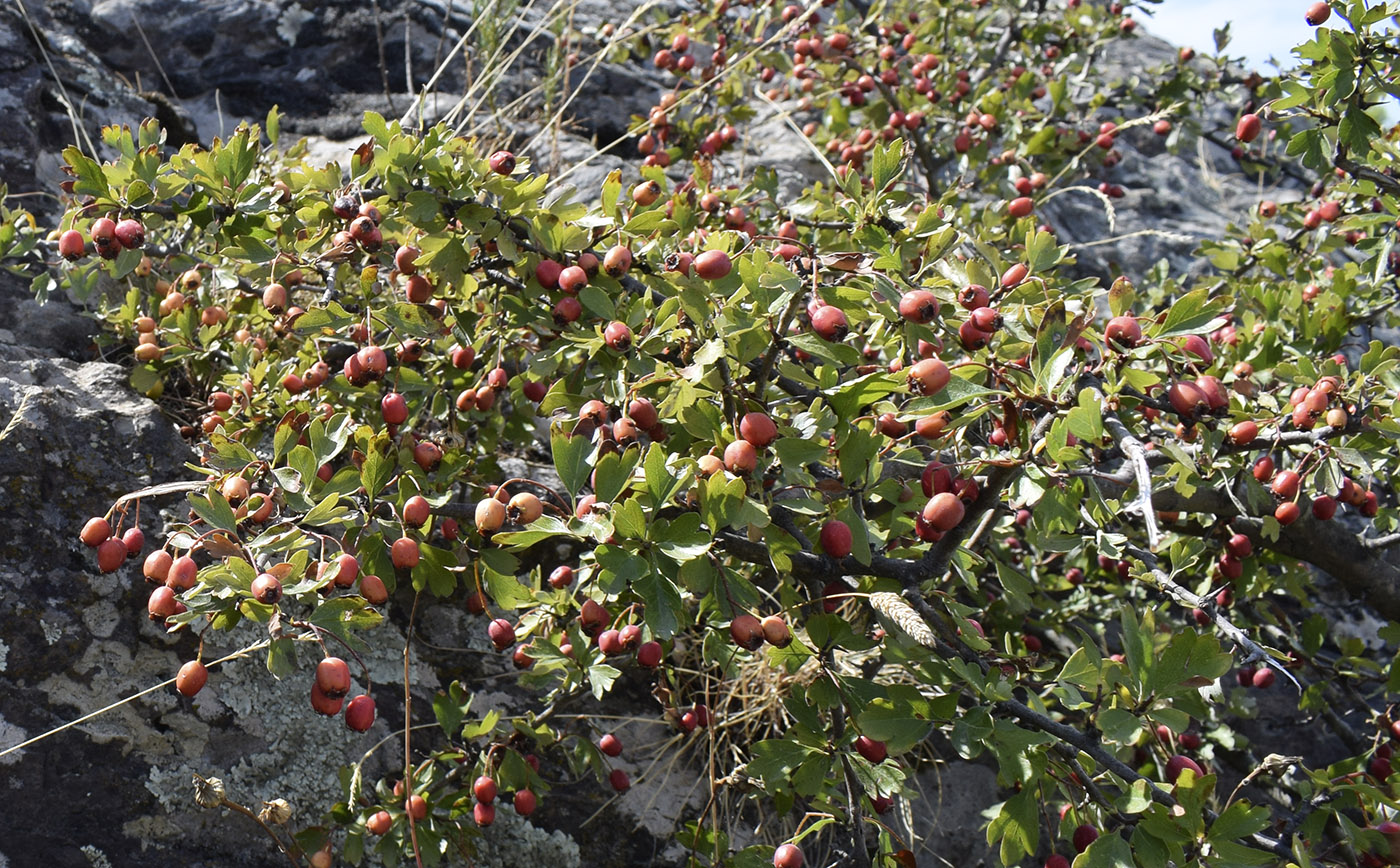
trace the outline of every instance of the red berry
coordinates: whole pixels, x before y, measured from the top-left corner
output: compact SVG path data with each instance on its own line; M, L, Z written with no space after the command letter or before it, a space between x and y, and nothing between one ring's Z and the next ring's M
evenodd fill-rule
M537 264L534 271L535 278L544 288L549 289L557 288L559 278L564 266L552 260L544 259Z
M849 332L848 322L845 313L840 309L832 305L823 305L816 309L811 318L812 328L819 336L828 341L837 342L843 340Z
M88 520L80 533L80 539L86 545L93 548L97 547L112 536L112 530L109 522L105 518L95 517Z
M1073 834L1072 841L1076 851L1082 853L1099 837L1099 832L1095 827L1089 824L1082 824L1075 829Z
M618 792L623 792L630 788L630 780L626 772L621 769L613 769L609 776L609 781L614 790Z
M498 791L497 785L492 777L488 775L481 775L474 781L473 788L473 794L476 800L481 803L489 803L494 802L497 797Z
M588 285L588 277L586 271L577 265L573 265L563 269L558 276L558 285L561 290L571 295L575 294Z
M604 341L612 349L619 352L624 352L631 348L633 336L631 330L625 323L613 321L604 329Z
M959 304L967 310L971 311L989 304L989 293L986 287L976 284L970 284L959 291L958 298Z
M1319 26L1329 19L1331 13L1331 9L1327 2L1318 1L1311 5L1306 12L1305 19L1306 23L1312 26Z
M390 549L391 560L396 569L411 569L419 563L421 555L417 542L408 537L401 537L393 542Z
M383 396L381 400L381 414L384 422L390 425L401 425L408 419L408 409L406 400L401 393L392 392Z
M951 372L947 365L939 359L922 359L909 368L907 376L910 386L916 393L924 395L933 395L942 390L951 381Z
M122 246L128 249L136 249L144 246L145 234L143 225L135 219L127 218L117 223L114 229L115 238Z
M515 633L514 628L509 621L503 618L496 618L488 626L488 636L497 650L503 650L515 642Z
M252 582L250 590L253 596L258 602L268 605L275 605L281 600L283 589L280 580L270 573L262 573Z
M1262 127L1262 120L1255 113L1246 113L1239 118L1236 130L1236 138L1243 143L1251 143L1259 134Z
M943 532L951 530L961 522L965 515L965 508L960 498L951 492L942 492L933 496L924 507L922 511L922 517L937 530Z
M833 518L822 525L819 536L820 545L825 553L836 559L845 558L852 550L852 536L849 526L844 522Z
M884 742L871 739L867 736L861 735L855 740L854 745L858 753L869 762L877 764L884 761L887 756L887 749Z
M388 597L387 589L382 579L375 575L365 575L360 578L359 590L362 597L372 605L381 605L387 601Z
M785 843L776 848L773 859L773 868L803 868L804 862L804 855L801 849L795 844Z
M348 693L352 682L350 671L347 662L338 657L327 657L318 663L315 678L315 683L324 694L332 698L339 698L344 696Z
M343 705L343 698L327 696L317 685L313 683L310 694L312 708L321 715L329 717L339 714Z
M933 293L926 290L911 290L902 296L899 305L899 313L904 319L918 323L928 323L937 317L940 309L939 301Z
M1141 326L1133 316L1118 316L1110 319L1105 329L1105 338L1115 346L1131 349L1139 344L1142 338Z
M488 160L489 166L492 171L502 175L510 175L514 170L516 166L516 158L511 152L502 150L492 153Z
M728 254L720 250L706 250L695 257L692 266L697 276L708 281L713 281L721 279L728 275L732 269L732 264Z
M603 736L599 742L599 749L606 755L610 757L617 757L622 753L623 747L621 742L615 735L608 733Z
M1182 771L1189 768L1198 777L1203 776L1203 770L1195 761L1188 757L1178 754L1171 757L1168 761L1165 768L1165 775L1168 781L1174 783Z
M120 251L121 247L115 235L116 223L109 218L103 217L94 221L90 229L90 236L97 251L102 258L114 258Z
M176 677L175 685L179 693L187 697L193 697L206 685L208 677L208 671L204 664L196 659L183 664Z
M776 647L781 648L785 647L791 643L792 636L791 631L784 619L776 615L767 615L759 622L763 635L763 639Z
M751 614L742 614L735 617L731 623L730 628L731 637L737 645L751 651L759 649L764 641L764 633L760 620Z
M374 701L370 696L361 694L351 699L345 710L345 720L347 727L358 732L367 731L372 725L375 719L376 706Z
M377 836L381 836L387 833L391 827L392 823L392 816L386 811L379 811L371 816L366 822L366 830Z
M739 436L757 448L765 448L778 438L778 430L775 423L767 414L760 412L750 412L741 418L738 427Z
M741 439L733 442L726 447L723 460L725 468L736 475L743 476L753 472L757 467L757 456L754 445L745 440Z
M58 249L61 256L68 261L75 261L83 257L86 253L86 241L82 233L77 230L70 229L62 233L59 238Z
M660 665L664 651L659 642L651 641L643 644L637 649L637 658L639 665L652 669L656 668Z

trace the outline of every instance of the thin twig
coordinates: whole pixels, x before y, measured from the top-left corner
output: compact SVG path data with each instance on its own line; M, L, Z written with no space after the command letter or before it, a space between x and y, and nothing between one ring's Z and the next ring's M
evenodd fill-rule
M412 778L411 739L412 728L411 717L412 708L410 667L411 647L414 621L421 596L421 591L415 594L407 629L403 655L404 689L404 777L406 798L413 797L416 784ZM406 809L412 845L417 866L423 868L423 862L416 830L416 824L411 810L407 810L407 804Z
M1133 435L1116 415L1110 412L1102 415L1104 426L1133 468L1138 490L1134 502L1135 508L1141 512L1147 533L1149 550L1155 551L1160 542L1161 536L1152 502L1152 487L1150 471L1147 462L1147 451L1141 441ZM1091 387L1091 394L1101 406L1107 402L1102 391L1096 387Z

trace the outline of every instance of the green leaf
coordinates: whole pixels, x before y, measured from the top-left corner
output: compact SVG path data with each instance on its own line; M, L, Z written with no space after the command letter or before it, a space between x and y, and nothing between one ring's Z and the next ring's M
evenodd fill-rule
M651 536L656 543L658 551L679 564L703 556L709 551L712 539L712 534L701 530L701 516L693 512L684 514L671 521L655 519Z
M600 204L602 212L611 219L616 220L618 213L618 202L622 192L621 169L614 169L607 176L602 186L600 197Z
M1152 333L1154 337L1163 338L1197 333L1207 330L1225 308L1228 300L1224 297L1208 299L1208 292L1205 288L1192 291L1174 300L1162 325Z
M1145 779L1139 778L1133 782L1127 791L1122 794L1116 804L1119 810L1126 814L1132 815L1142 813L1152 806L1153 802L1150 790L1150 783Z
M1143 723L1139 717L1121 708L1109 708L1101 712L1098 716L1097 723L1105 738L1112 742L1127 745L1134 743L1143 729Z
M892 754L902 753L913 748L926 738L933 727L926 706L922 709L923 717L915 717L921 709L905 703L896 704L890 700L878 699L864 706L857 718L861 733L875 739L885 742L888 749Z
M1074 860L1074 868L1137 868L1128 842L1115 832L1109 832L1102 835Z
M531 591L522 584L515 575L499 573L490 569L482 570L483 584L492 601L502 609L511 610L534 605L535 599Z
M560 424L551 428L550 439L554 468L571 495L576 495L587 481L590 472L590 468L587 461L592 445L588 437L580 436L571 436Z
M337 303L333 301L326 306L313 308L300 315L295 322L294 329L298 335L305 336L314 333L320 333L325 336L331 336L349 326L356 318Z
M1020 861L1023 857L1034 853L1039 844L1039 810L1038 787L1029 786L1003 803L997 817L988 825L987 838L988 844L1000 843L999 853L1002 864L1011 865Z
M812 748L799 744L787 739L769 739L754 743L750 750L750 758L746 766L747 773L762 780L767 788L785 785L792 771L808 759L814 752Z
M902 173L902 166L905 154L904 138L895 137L887 146L876 143L871 170L871 179L876 193L883 191L888 184L898 178Z
M1055 680L1068 683L1087 689L1095 689L1102 681L1100 667L1095 665L1090 659L1084 648L1080 647L1074 651L1064 665Z
M188 495L188 500L196 514L212 527L232 532L236 530L237 521L233 511L225 498L211 484L204 497L194 493Z
M630 235L635 234L643 234L656 231L666 224L674 225L666 217L664 209L654 208L637 214L627 221L622 230L624 234Z
M888 373L874 373L852 380L833 389L826 390L829 404L843 420L850 420L859 414L860 409L904 388L904 383L897 375Z
M1231 841L1250 836L1270 826L1271 812L1266 806L1252 806L1243 801L1235 801L1219 815L1208 831L1208 838L1213 843Z
M1027 256L1030 272L1034 274L1042 274L1046 272L1058 263L1061 257L1060 250L1053 235L1048 232L1036 230L1030 230L1027 234Z
M871 483L876 465L876 456L887 440L884 436L868 428L864 424L850 428L845 441L838 450L838 465L843 483L850 488L859 489Z
M448 739L456 738L462 723L469 712L473 696L465 692L459 682L453 681L446 692L438 693L434 698L432 703L435 717Z
M392 476L396 468L396 463L392 456L383 454L376 448L370 448L366 453L360 474L361 484L367 494L371 499L378 496Z
M555 516L545 515L537 519L521 531L497 533L493 538L494 543L515 551L527 549L537 543L554 537L563 536L576 538L580 535L565 521Z
M604 695L609 691L621 672L612 666L602 663L598 663L588 667L588 679L595 699L601 701Z
M835 343L827 341L815 334L805 332L788 336L787 343L796 348L806 352L813 356L840 366L847 367L858 365L862 360L861 353L853 347L842 343Z
M624 538L633 539L645 539L647 535L647 521L646 516L640 504L634 499L628 499L614 509L611 515L612 523L618 534Z
M643 462L646 487L654 508L660 508L669 503L674 495L688 485L694 470L689 466L677 473L672 471L667 453L660 444L652 443Z
M1133 285L1126 277L1118 277L1111 286L1108 295L1110 310L1113 316L1119 316L1131 313L1135 297L1135 290Z
M365 111L362 123L364 130L373 137L379 146L384 147L389 144L390 136L387 124L383 116L374 111Z
M77 177L74 187L74 193L80 195L92 195L101 199L110 198L110 190L108 181L100 164L82 154L81 150L75 146L69 146L63 150L62 154L68 166L75 170Z
M1070 431L1078 438L1090 444L1098 444L1103 437L1102 405L1094 398L1092 390L1084 389L1079 394L1078 405L1069 412L1067 419Z
M607 503L615 501L630 481L634 469L640 457L640 450L636 448L629 448L623 454L610 453L601 457L598 461L594 474L594 491L599 501Z
M676 634L685 615L685 607L679 588L657 568L644 574L633 583L633 590L640 594L646 605L644 612L646 624L656 639L667 640Z
M422 586L427 588L432 594L440 598L449 597L455 590L458 582L457 561L455 554L448 550L420 543L419 547L421 558L419 563L414 569L414 582L415 588Z
M318 503L313 509L304 516L302 522L315 526L323 526L335 523L344 519L350 512L348 507L340 506L340 498L338 494L332 492Z
M236 251L236 256L253 264L261 264L273 261L278 255L277 250L255 236L245 235L235 239L233 245L226 249L232 253Z
M282 637L272 641L269 646L266 662L267 670L278 679L290 675L296 671L297 667L294 642L290 637Z
M743 501L746 493L746 485L743 479L729 476L726 472L720 472L713 475L700 486L700 515L706 526L716 532L727 528Z

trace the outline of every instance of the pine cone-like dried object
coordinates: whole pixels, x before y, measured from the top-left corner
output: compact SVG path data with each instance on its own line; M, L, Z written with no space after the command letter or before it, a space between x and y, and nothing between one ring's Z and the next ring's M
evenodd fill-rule
M225 788L221 779L214 777L206 779L196 773L192 775L195 789L195 800L201 807L210 808L220 807L225 798Z
M882 618L895 626L916 642L931 649L937 646L936 637L926 623L918 614L900 595L889 592L878 592L870 595L869 600L872 607Z
M291 818L292 810L289 804L286 800L278 798L271 801L264 801L263 806L259 813L259 817L264 823L280 825L285 823Z

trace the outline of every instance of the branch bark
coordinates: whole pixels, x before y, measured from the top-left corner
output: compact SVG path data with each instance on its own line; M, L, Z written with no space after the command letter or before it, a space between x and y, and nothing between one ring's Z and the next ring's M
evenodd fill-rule
M1263 535L1263 521L1258 517L1240 515L1233 502L1224 492L1200 488L1190 498L1170 489L1153 492L1153 507L1163 511L1196 512L1229 517L1231 529L1249 537L1255 547L1268 549L1310 564L1330 574L1353 596L1369 605L1376 613L1390 620L1400 620L1400 548L1378 548L1337 521L1318 521L1306 510L1298 520L1282 529L1277 540L1270 540Z

